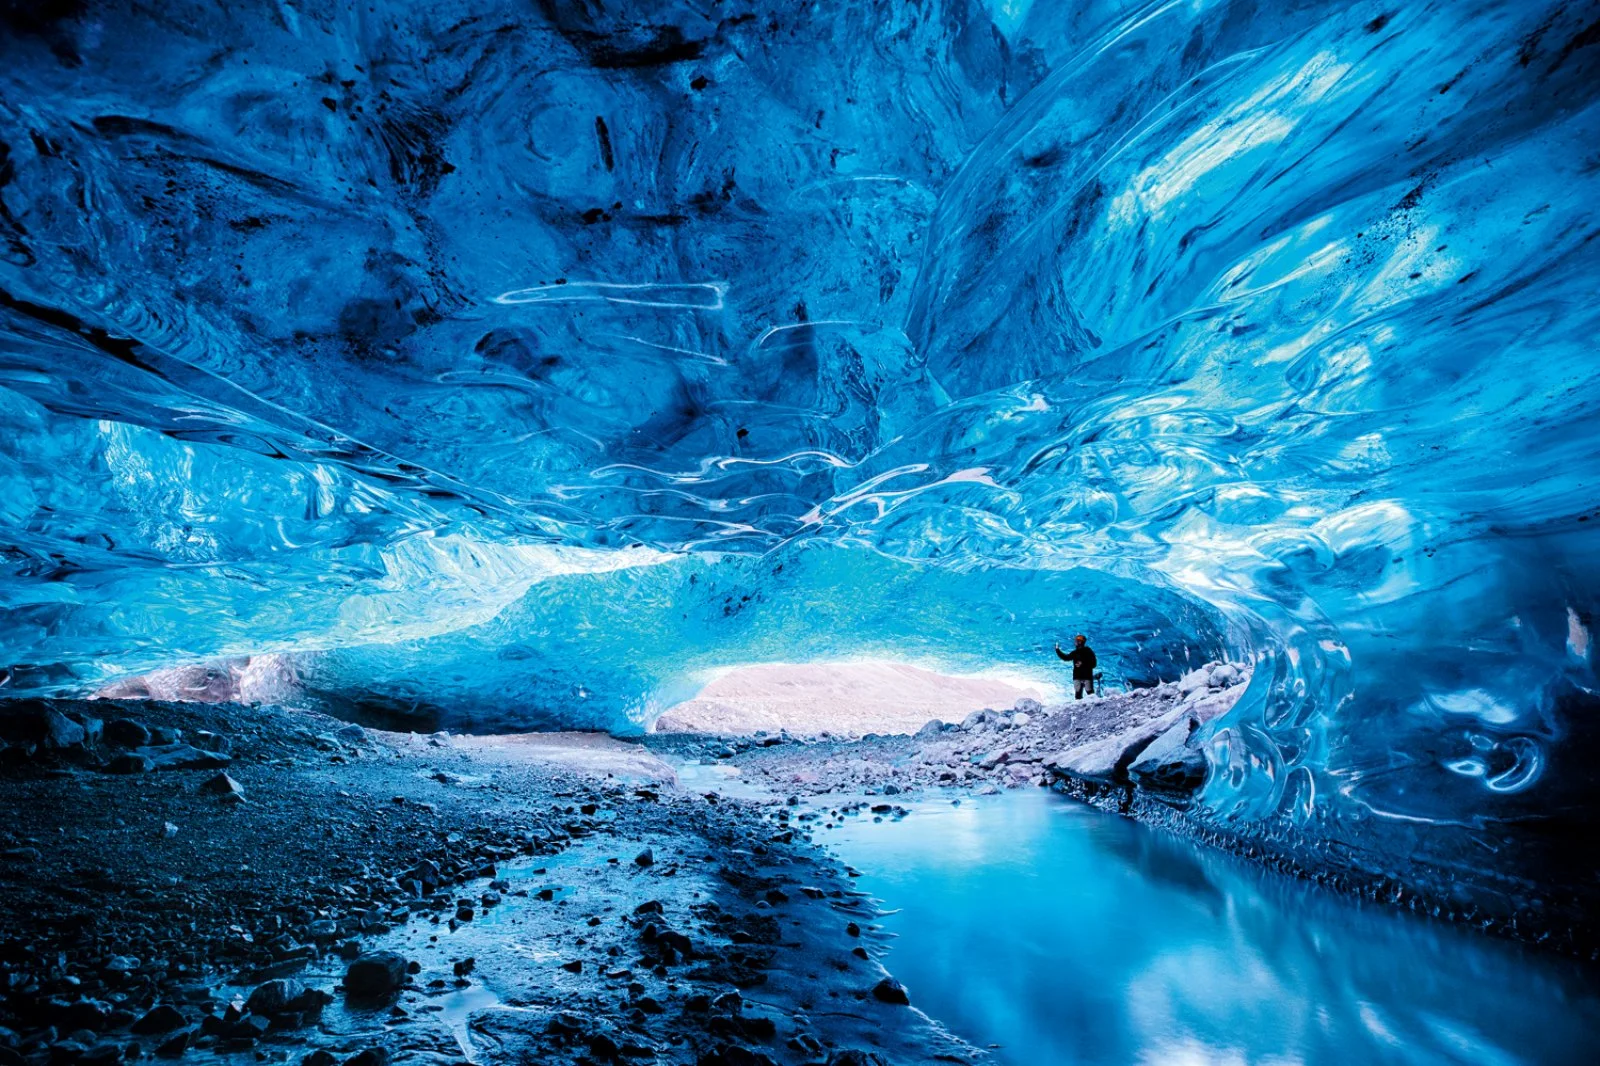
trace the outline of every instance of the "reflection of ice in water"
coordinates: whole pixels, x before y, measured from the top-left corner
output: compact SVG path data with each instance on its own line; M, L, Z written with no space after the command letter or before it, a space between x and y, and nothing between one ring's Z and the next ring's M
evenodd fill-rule
M1343 1066L1350 1063L1499 1065L1584 1063L1600 1032L1600 978L1576 962L1371 905L1363 905L1048 793L1029 792L922 805L901 822L852 822L819 838L864 873L860 885L898 911L882 923L895 936L885 964L907 985L915 1004L979 1046L997 1042L996 1062L1233 1066Z

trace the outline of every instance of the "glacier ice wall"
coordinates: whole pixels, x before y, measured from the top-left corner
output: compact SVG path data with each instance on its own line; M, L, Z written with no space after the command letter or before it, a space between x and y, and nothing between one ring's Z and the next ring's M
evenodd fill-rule
M1596 546L1600 13L1589 3L932 0L802 7L767 0L396 4L58 2L7 6L0 51L0 656L10 693L90 691L125 674L220 656L288 653L329 697L625 728L717 660L904 646L930 660L1036 666L1044 641L1086 626L1131 679L1226 642L1266 664L1238 709L1212 732L1208 814L1396 865L1415 855L1563 884L1590 874L1532 867L1594 807ZM763 599L763 609L723 617L710 585Z

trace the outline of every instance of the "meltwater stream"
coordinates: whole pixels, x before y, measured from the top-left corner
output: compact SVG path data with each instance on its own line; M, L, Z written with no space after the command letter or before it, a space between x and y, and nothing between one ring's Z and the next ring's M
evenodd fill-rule
M991 1045L1000 1064L1198 1066L1382 1063L1503 1065L1592 1062L1600 1036L1600 974L1581 963L1386 909L1363 905L1047 792L1018 792L919 805L900 821L852 821L819 837L862 873L860 884L892 912L883 925L894 937L885 965L908 987L913 1003L977 1046Z

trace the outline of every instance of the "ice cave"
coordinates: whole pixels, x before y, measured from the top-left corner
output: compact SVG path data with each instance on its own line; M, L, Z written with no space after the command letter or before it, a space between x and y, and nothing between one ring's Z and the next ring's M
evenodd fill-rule
M0 1066L112 1066L150 1056L211 1066L1118 1064L1165 1066L1591 1063L1600 1029L1600 4L1593 0L433 0L3 0L0 37Z

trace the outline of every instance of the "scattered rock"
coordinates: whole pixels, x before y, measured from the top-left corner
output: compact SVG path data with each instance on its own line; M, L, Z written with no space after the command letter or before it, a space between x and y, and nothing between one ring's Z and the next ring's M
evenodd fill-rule
M244 790L238 781L226 773L219 773L203 783L201 787L203 791L221 795L236 795L243 796Z
M634 857L634 863L641 867L648 867L654 865L654 861L653 849L647 848Z
M66 751L83 748L87 742L88 732L85 726L40 701L20 700L9 702L0 718L0 738L14 745L31 746L54 751Z
M1151 741L1169 728L1187 712L1182 708L1175 708L1155 719L1138 724L1119 733L1064 750L1045 760L1045 765L1067 776L1085 780L1105 783L1124 780L1126 769Z
M982 757L979 763L980 767L985 770L991 770L1008 760L1013 752L1008 748L1000 748Z
M159 1004L153 1007L135 1022L131 1028L132 1033L143 1035L154 1035L170 1032L185 1025L185 1016L175 1007L168 1004Z
M150 730L143 724L135 719L113 719L105 724L103 734L107 742L121 747L134 748L148 745L151 740Z
M308 988L298 980L278 979L263 983L252 992L245 1005L247 1010L253 1013L270 1016L289 1014L313 1014L318 1012L331 1001L332 997L323 991Z
M150 745L138 749L138 753L147 757L154 763L154 768L159 771L199 769L220 769L232 762L231 757L222 753L207 752L185 744L174 743L167 745Z
M196 732L193 746L202 750L214 753L227 754L231 752L231 742L229 738L209 731L201 730Z
M961 722L960 729L969 731L976 729L986 724L997 722L1000 716L991 709L982 709L971 713Z
M195 1032L193 1029L185 1029L175 1033L156 1047L155 1054L160 1057L167 1058L175 1058L184 1054L188 1048Z
M872 990L873 997L881 1002L894 1005L910 1005L909 997L903 985L892 977L884 977Z
M155 763L148 756L135 752L125 752L114 757L104 765L105 772L121 774L136 774L152 772L155 768Z
M1226 688L1238 682L1241 673L1233 664L1223 663L1211 670L1208 685L1213 688Z
M377 998L393 994L401 988L406 979L407 960L396 952L374 952L357 958L347 970L344 985L347 994L361 998Z

